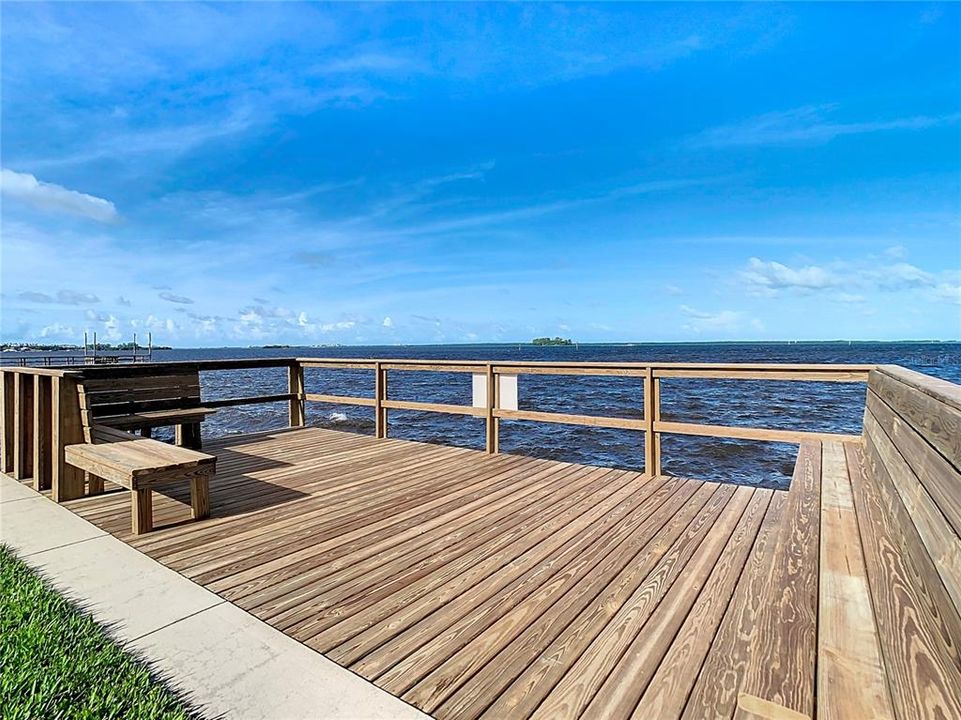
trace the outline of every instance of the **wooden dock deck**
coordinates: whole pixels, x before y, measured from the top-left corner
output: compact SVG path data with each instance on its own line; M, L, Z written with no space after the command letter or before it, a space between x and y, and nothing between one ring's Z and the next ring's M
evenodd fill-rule
M147 554L388 691L439 718L722 718L744 720L961 718L961 387L896 366L553 364L282 358L71 370L0 369L0 467ZM98 494L103 479L69 465L70 446L91 443L98 416L81 401L103 381L135 379L144 392L119 409L124 418L159 398L178 418L184 407L167 389L204 371L285 368L288 393L203 400L204 409L287 401L290 429L207 441L204 451L215 455L217 473L210 483L210 517L192 521L187 483L157 486L138 506L154 497L154 532L131 534L132 490ZM667 383L688 380L866 382L864 425L861 435L664 421L658 408ZM799 443L790 490L780 491L664 476L660 471L662 433ZM632 429L643 435L644 474L498 453L501 419ZM521 373L633 377L644 393L641 419L519 410L500 386ZM485 452L388 439L388 410L415 410L485 418ZM396 399L388 390L389 372L472 375L473 406ZM353 404L372 408L374 437L306 427L309 403ZM317 375L346 370L370 373L374 393L363 398L308 392ZM124 436L140 457L160 453L162 443Z
M786 706L814 711L817 585L820 466L820 443L809 444L790 492L711 483L520 457L306 428L218 440L204 448L218 456L218 474L211 486L211 520L190 523L187 493L155 499L156 532L132 536L126 492L68 501L67 507L155 558L392 693L439 718L498 717L733 717L740 693L764 695L775 683ZM846 478L844 452L833 451L829 473Z

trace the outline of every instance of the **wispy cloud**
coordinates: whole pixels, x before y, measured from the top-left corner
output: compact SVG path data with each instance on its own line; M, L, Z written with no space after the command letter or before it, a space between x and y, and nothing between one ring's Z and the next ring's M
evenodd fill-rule
M33 291L26 291L19 293L17 297L23 301L35 303L50 304L73 305L80 305L91 304L99 302L99 297L91 293L80 292L71 290L60 290L54 295Z
M195 302L192 298L172 293L172 292L165 291L158 294L159 298L168 302L180 304L192 304Z
M831 114L837 109L837 105L802 106L786 111L763 114L736 123L711 128L689 138L689 146L719 148L776 145L814 145L827 143L841 136L902 130L920 130L955 124L961 119L961 112L935 116L921 115L888 119L844 122L830 119Z
M18 172L4 168L0 172L0 190L6 196L45 211L70 214L102 222L111 222L118 219L118 213L113 203L105 199L66 188L56 184L41 181L31 174Z
M739 329L744 321L744 316L742 312L725 309L716 311L705 311L681 304L679 309L685 319L682 329L698 334L704 332L725 333Z

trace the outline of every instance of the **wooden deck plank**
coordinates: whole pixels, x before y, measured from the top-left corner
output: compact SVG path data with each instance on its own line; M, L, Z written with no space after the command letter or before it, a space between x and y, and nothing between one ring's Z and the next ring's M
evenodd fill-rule
M753 547L772 496L772 491L759 489L755 493L694 604L669 648L657 665L655 673L635 709L634 717L680 718L685 708L688 696L696 681L719 624L730 603L735 588ZM638 678L631 683L640 684Z
M738 581L731 600L701 668L696 682L690 694L682 717L688 720L699 718L731 718L736 710L737 696L750 655L753 629L765 598L765 589L768 584L788 493L777 490L772 498L741 576Z
M774 560L773 573L766 597L755 622L751 654L745 669L740 692L784 707L809 717L814 714L818 570L820 506L821 443L811 442L801 445L788 498L788 508L782 525Z
M578 717L589 704L637 635L653 614L674 583L682 574L688 562L705 539L735 492L734 486L720 486L715 489L710 499L646 580L624 604L586 650L567 671L552 691L537 708L531 717L537 718Z
M822 449L822 487L817 681L818 718L842 720L853 717L867 717L883 720L895 718L880 648L850 480L844 449L841 443L824 443Z
M128 497L116 493L68 501L67 507L360 675L440 718L724 718L825 716L916 717L940 709L948 716L961 710L950 683L961 680L957 618L937 614L927 592L948 599L928 556L931 538L914 537L894 554L891 515L918 498L923 485L947 498L944 481L900 464L880 433L892 433L890 419L869 428L890 466L916 476L909 498L894 497L895 485L878 495L859 484L839 444L805 445L790 492L718 484L303 427L207 441L205 451L218 456L218 475L210 485L211 519L191 523L187 488L154 496L156 531L143 537L130 536ZM884 588L906 588L898 601ZM880 640L871 652L872 620Z

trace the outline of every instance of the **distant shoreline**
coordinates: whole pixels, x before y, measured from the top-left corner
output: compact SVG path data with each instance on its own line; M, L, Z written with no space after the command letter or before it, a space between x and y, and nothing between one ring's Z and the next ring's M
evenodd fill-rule
M339 348L454 348L537 347L570 348L572 352L593 347L697 346L752 346L841 345L948 345L961 343L961 339L937 340L724 340L702 341L644 341L592 342L538 344L529 342L448 343L339 344L323 345L270 344L263 346L153 346L153 352L192 350L315 350ZM30 343L7 342L0 346L0 352L7 354L51 354L81 351L83 346L30 347ZM118 351L114 348L100 348L102 352ZM20 346L24 349L15 349L8 346Z

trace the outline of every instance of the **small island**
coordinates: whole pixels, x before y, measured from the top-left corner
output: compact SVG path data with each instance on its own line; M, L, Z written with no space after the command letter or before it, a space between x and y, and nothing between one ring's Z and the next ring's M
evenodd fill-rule
M570 339L558 337L551 338L545 337L532 339L532 345L541 346L571 346L575 343Z

